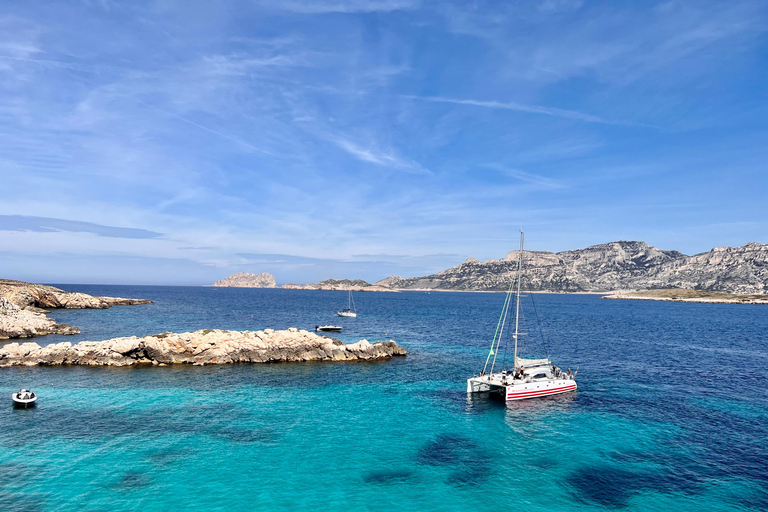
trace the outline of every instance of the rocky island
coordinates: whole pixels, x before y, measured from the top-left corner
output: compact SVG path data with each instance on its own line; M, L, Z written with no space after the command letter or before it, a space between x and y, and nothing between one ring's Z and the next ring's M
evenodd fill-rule
M329 279L316 283L312 283L304 285L290 284L286 284L281 287L284 289L323 290L357 291L361 292L372 291L395 292L399 290L374 284L371 284L363 280L358 279L354 280L345 279L341 280L333 279Z
M217 281L211 286L218 287L233 287L256 288L276 288L277 286L274 276L266 272L258 274L246 273L234 273L226 278Z
M141 337L123 337L98 342L84 341L75 344L64 342L43 347L31 342L7 344L0 349L0 367L47 365L127 366L141 364L167 365L180 363L198 365L244 363L262 363L308 361L364 361L388 359L394 356L406 356L406 350L400 347L393 341L378 341L372 344L365 339L345 346L341 341L294 328L285 330L241 331L209 330L181 333L165 333Z
M0 339L23 338L48 334L78 334L80 329L64 324L58 324L44 314L50 309L62 308L69 309L103 309L118 305L151 304L151 300L93 296L83 293L69 292L50 286L11 280L0 279Z

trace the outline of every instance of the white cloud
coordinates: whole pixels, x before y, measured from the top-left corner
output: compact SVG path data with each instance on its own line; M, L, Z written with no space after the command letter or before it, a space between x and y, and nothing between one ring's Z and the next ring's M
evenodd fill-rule
M417 162L409 159L398 156L391 152L379 151L362 147L346 139L337 137L331 140L340 148L362 161L376 164L385 167L402 171L409 173L429 175L434 174Z
M430 96L425 97L404 95L403 97L419 100L442 103L447 103L470 106L523 112L577 120L591 123L595 123L624 126L639 126L634 123L612 120L576 111L536 105L511 102L486 101L467 99L459 99Z

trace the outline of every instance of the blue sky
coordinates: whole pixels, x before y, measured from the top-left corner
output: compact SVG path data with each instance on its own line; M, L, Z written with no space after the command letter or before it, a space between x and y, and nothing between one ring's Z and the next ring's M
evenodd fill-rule
M595 2L574 0L438 2L412 0L92 1L3 3L0 18L0 277L59 283L207 284L237 271L272 272L279 283L338 278L381 279L393 273L408 277L441 270L469 258L500 258L515 247L522 226L530 249L559 251L619 240L643 240L658 247L693 254L719 246L768 241L768 34L768 5L765 1Z

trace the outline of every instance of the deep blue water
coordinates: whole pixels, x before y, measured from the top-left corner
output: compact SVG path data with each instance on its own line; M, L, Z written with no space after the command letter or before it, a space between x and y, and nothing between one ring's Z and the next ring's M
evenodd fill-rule
M41 396L36 410L12 410L10 399L0 417L0 510L437 510L454 511L496 507L530 510L768 510L768 306L601 300L591 295L534 295L542 336L530 303L525 307L530 352L545 350L561 367L579 368L577 393L507 404L482 395L466 396L465 379L482 368L504 298L500 293L358 293L355 297L360 315L356 320L333 317L333 312L346 304L346 292L175 287L60 286L64 289L102 295L150 298L153 305L115 307L108 310L54 311L51 317L82 328L79 336L36 338L38 344L201 329L313 328L318 323L341 323L343 342L392 338L409 350L409 357L370 363L311 363L204 367L94 368L69 367L0 369L0 391L30 386Z

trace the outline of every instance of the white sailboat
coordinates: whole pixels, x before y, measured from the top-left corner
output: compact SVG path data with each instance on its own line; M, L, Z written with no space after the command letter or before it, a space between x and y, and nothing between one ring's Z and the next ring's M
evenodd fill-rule
M337 316L344 317L357 317L356 307L352 295L352 291L350 288L348 296L348 307L337 311Z
M576 390L575 373L561 371L550 361L549 357L534 359L518 357L518 341L520 336L525 334L520 332L520 298L523 257L524 235L521 231L520 249L516 293L511 284L508 291L491 348L482 371L467 380L467 393L486 392L497 392L507 400L518 400L552 395ZM514 361L512 369L502 369L496 372L496 361L502 336L506 326L507 317L513 295L515 295L515 318L513 338L514 342Z

